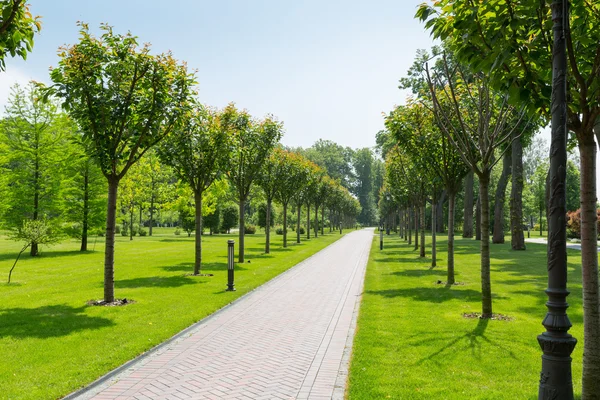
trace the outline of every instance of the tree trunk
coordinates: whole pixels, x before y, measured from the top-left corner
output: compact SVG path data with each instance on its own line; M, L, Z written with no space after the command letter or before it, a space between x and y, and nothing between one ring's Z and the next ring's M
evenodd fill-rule
M431 252L432 258L432 267L437 267L436 256L437 256L436 251L436 240L437 210L437 205L435 189L434 188L432 199L432 205L431 209L432 215L431 214L432 228L431 226L432 239L431 243L432 248Z
M495 200L494 222L493 237L493 244L499 244L504 243L504 208L506 193L506 188L511 174L512 164L510 151L505 151L503 158L503 169L496 189Z
M270 252L270 225L271 207L272 201L269 197L269 199L267 199L266 220L265 233L266 237L265 250L265 254L269 254Z
M133 219L134 211L133 206L130 211L130 233L129 231L130 236L130 240L133 240Z
M238 262L243 264L244 260L244 252L245 218L245 200L240 198L239 203L239 245Z
M523 147L520 136L512 141L512 180L510 202L511 226L511 246L513 250L526 250L523 229L523 214L522 195L524 178L523 177Z
M446 195L446 190L444 190L441 195L437 203L436 208L437 206L436 213L437 219L436 221L437 233L443 233L444 231L444 222L443 215L444 217L443 207Z
M451 285L455 283L454 260L454 225L455 203L456 193L452 191L448 191L448 224L447 255L448 259L447 266L447 284ZM472 212L472 206L471 209Z
M482 318L492 318L492 313L491 281L490 274L490 249L489 226L489 217L490 211L488 194L489 186L489 173L478 177L480 178L479 193L479 197L481 200L481 274L482 296Z
M581 202L581 252L582 274L583 308L584 332L583 348L582 400L600 399L600 306L598 274L597 229L596 194L596 146L593 140L586 143L579 143L581 170L580 194Z
M108 177L108 189L107 212L105 240L105 250L104 273L104 301L110 303L114 301L114 260L115 238L116 213L117 203L117 195L119 180L115 177Z
M39 156L36 151L35 169L34 174L34 201L33 220L38 220L39 216L39 194L40 190L39 183L40 175L39 168L40 170L39 163ZM34 257L38 256L39 252L38 243L33 241L30 246L30 256ZM37 151L37 145L36 148Z
M315 222L314 233L314 237L317 238L318 236L319 227L318 210L318 205L319 204L315 203Z
M140 204L139 209L139 228L141 229L143 225L142 217L143 209L143 208Z
M481 240L481 201L480 197L478 197L476 205L476 235L475 239L477 240Z
M194 271L194 275L201 275L202 247L201 243L202 237L202 191L195 190L194 196L195 200L195 228L196 232L195 239L195 256Z
M310 203L307 203L307 239L310 239Z
M540 237L544 236L543 235L543 220L542 222L543 214L543 208L540 207L539 212L539 221Z
M420 250L420 257L425 257L425 230L426 226L425 221L425 212L426 204L424 200L420 208L421 215L420 220L421 235Z
M411 218L412 210L410 206L409 206L407 210L407 216L408 236L408 245L410 246L412 243L412 229Z
M154 218L154 196L152 195L151 197L149 213L150 213L149 232L149 236L152 236L153 232ZM212 233L212 228L211 230L211 235Z
M321 225L321 234L323 237L324 233L324 222L325 224L324 215L325 207L324 203L321 207L321 220L322 218Z
M84 189L83 208L82 229L82 233L80 251L83 252L87 251L88 233L89 206L89 168L87 165L84 174Z
M301 224L300 226L301 210L301 204L298 204L297 209L297 243L301 243L301 235L300 230Z
M283 203L283 247L286 248L287 246L287 203Z
M415 233L414 246L414 250L420 249L419 248L419 222L420 224L419 217L419 211L417 206L415 204L414 209L414 214Z
M474 174L472 170L465 176L465 186L464 209L463 231L462 236L464 238L473 238L473 215L474 195L473 184L474 178Z

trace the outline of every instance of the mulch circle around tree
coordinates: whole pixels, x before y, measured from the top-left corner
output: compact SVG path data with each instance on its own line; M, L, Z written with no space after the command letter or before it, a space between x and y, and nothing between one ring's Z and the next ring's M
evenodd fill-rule
M447 282L445 281L437 280L436 283L438 285L447 285ZM451 285L453 286L463 286L466 284L462 282L456 282Z
M122 299L116 299L112 302L107 302L103 300L91 300L87 302L87 305L96 306L122 306L130 304L136 303L136 301L130 299L124 298Z
M501 314L497 314L493 313L491 318L485 318L487 319L505 321L510 321L514 320L514 318L506 315ZM474 313L464 313L462 314L464 318L471 319L485 319L483 318L482 318L482 314L477 312L472 312Z

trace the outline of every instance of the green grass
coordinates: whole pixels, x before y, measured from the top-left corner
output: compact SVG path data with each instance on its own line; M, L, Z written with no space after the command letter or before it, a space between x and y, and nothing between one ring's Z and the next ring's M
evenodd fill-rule
M446 281L446 240L438 240L438 267L431 270L430 237L427 237L427 258L421 259L413 247L396 237L385 237L385 250L379 251L379 238L375 237L369 260L350 372L348 399L537 399L541 354L536 338L544 329L541 322L546 312L544 304L547 299L543 291L546 287L546 246L528 243L526 251L511 251L508 237L505 245L492 245L492 284L494 312L514 317L512 321L465 319L462 313L481 312L479 254L479 242L456 235L456 279L465 285L448 287L436 284L437 280ZM573 354L573 375L576 397L581 393L582 334L581 273L578 251L569 251L569 314L573 327L570 332L580 341Z
M193 237L175 236L172 229L157 229L154 237L117 238L115 264L115 297L133 299L136 303L121 307L101 307L87 306L86 301L103 297L103 238L98 238L94 252L80 253L78 242L68 241L44 250L38 259L24 255L13 272L13 283L6 285L6 277L21 244L0 237L0 270L4 281L0 286L0 398L15 399L55 399L81 387L198 321L340 238L340 234L330 234L282 249L282 236L272 235L272 254L264 255L264 235L246 235L246 263L236 266L235 281L237 292L226 292L227 239L235 239L237 255L237 235L203 236L203 272L215 274L211 277L186 276L193 271ZM95 246L93 237L89 249Z

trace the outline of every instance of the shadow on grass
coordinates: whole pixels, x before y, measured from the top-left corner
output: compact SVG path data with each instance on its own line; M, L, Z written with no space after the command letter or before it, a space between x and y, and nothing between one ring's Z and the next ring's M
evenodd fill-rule
M438 276L445 277L448 271L440 269L436 267L435 269L415 269L400 271L392 272L387 275L390 275L406 277L411 277L434 276Z
M115 325L113 321L100 317L92 317L85 314L86 307L84 306L77 308L65 305L53 305L34 308L13 308L5 309L0 311L0 337L26 338L30 337L45 338L64 336L76 331L94 329L98 329Z
M166 271L175 272L193 273L194 269L194 263L181 263L180 264L171 266L164 266L160 268ZM202 263L201 268L201 273L208 271L227 271L227 262L214 262L212 263ZM248 269L236 262L235 267L235 271L244 271Z
M115 281L115 288L138 288L142 287L165 288L169 288L180 287L186 285L204 283L197 278L205 278L203 277L174 276L166 277L155 276L157 277L149 277L128 279Z
M451 300L458 299L465 301L471 301L476 302L481 301L481 294L479 291L468 289L453 290L453 288L449 286L439 286L441 287L426 288L393 289L374 291L366 291L366 293L382 296L387 298L404 297L410 298L417 301L440 303ZM492 296L495 298L500 298L497 296Z
M28 250L22 254L19 260L19 262L26 260L44 259L61 257L72 256L81 256L94 254L98 254L99 252L90 250L82 252L78 250L66 251L54 251L48 250L40 251L38 256L34 257L30 257ZM5 261L10 260L14 261L17 257L18 251L13 253L12 252L0 254L0 261Z

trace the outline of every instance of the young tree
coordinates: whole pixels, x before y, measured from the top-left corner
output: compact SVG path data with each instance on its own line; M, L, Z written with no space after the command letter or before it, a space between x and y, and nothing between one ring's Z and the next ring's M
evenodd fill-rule
M25 220L19 230L14 237L15 240L20 240L25 242L9 272L7 284L10 284L12 273L22 253L31 245L48 244L55 243L57 240L57 236L51 232L52 228L46 219L39 219L35 220Z
M252 185L259 175L265 161L282 135L282 124L270 116L261 121L254 121L247 112L237 110L234 105L230 104L225 109L222 116L222 124L227 129L232 141L232 150L227 175L236 193L239 206L239 253L238 262L244 263L244 248L245 206Z
M33 17L29 9L27 2L23 0L0 0L0 71L4 71L6 67L5 63L5 59L9 54L11 57L20 56L24 61L27 57L27 53L32 51L34 34L41 30L40 17Z
M231 228L233 228L237 225L239 218L238 208L231 204L224 207L222 212L223 214L222 218L221 227L224 231L230 232Z
M163 141L158 148L162 161L173 168L178 177L189 185L193 192L195 207L195 252L194 275L201 275L202 247L201 243L202 223L202 195L226 169L230 154L230 144L227 133L220 123L220 117L218 113L203 106L198 106L186 114L183 124L177 129L176 134Z
M278 166L278 152L274 151L265 161L261 172L258 177L257 182L263 191L266 201L266 205L264 208L264 224L261 224L260 217L260 206L259 209L259 226L264 226L266 239L265 244L265 254L270 254L270 229L273 224L274 220L271 215L272 209L272 202L276 195L277 188L280 183L276 180L279 178L276 170Z
M149 44L139 49L136 37L130 34L122 35L114 33L109 25L101 25L102 35L96 38L90 33L87 24L80 24L80 41L76 44L59 49L59 66L51 71L51 75L54 85L48 93L54 93L63 99L63 106L94 144L94 154L108 183L108 195L104 273L104 301L111 304L114 300L114 251L117 192L119 183L131 167L151 148L172 132L179 125L182 115L187 111L194 77L188 73L185 65L178 64L171 54L151 55Z
M67 138L76 128L64 114L59 114L55 103L39 101L41 90L31 83L25 90L18 85L13 88L6 111L6 117L2 122L2 131L0 139L7 151L1 158L6 170L6 185L11 189L6 191L3 201L7 206L3 217L4 223L9 229L20 230L24 220L36 220L47 217L48 223L56 224L62 208L60 192L63 184L65 164L68 156L63 149L68 145ZM35 257L38 253L38 243L31 242L30 255ZM56 234L58 230L54 229L50 231Z
M430 75L428 68L427 75L434 108L434 114L442 131L459 153L463 160L479 178L479 196L481 200L481 273L482 295L482 318L489 318L493 317L490 273L489 206L489 193L490 175L496 162L495 151L510 140L521 121L515 116L520 114L507 103L506 99L496 94L490 86L488 78L480 74L469 75L457 64L452 73L445 55L442 61L442 75Z

